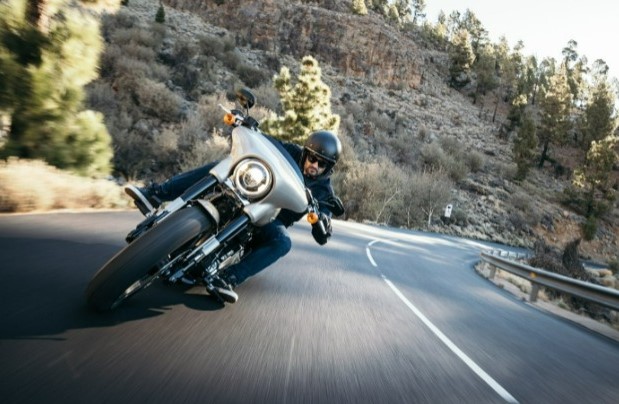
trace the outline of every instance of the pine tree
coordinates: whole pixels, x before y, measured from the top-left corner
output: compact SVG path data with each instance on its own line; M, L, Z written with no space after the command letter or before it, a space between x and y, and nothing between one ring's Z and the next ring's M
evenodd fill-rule
M14 156L33 159L41 159L60 168L72 170L86 175L105 174L109 173L112 154L110 137L102 123L102 115L83 111L84 86L97 76L97 63L103 44L96 21L72 7L64 0L35 1L13 0L10 5L0 4L0 63L9 66L6 74L0 74L0 87L9 89L0 94L0 111L10 116L10 127L7 140L0 152L0 156Z
M453 39L449 48L450 65L449 69L450 75L450 85L455 88L459 89L467 85L470 81L470 73L472 65L474 61L474 54L471 46L469 32L462 28Z
M514 160L517 165L517 170L516 179L521 181L525 179L532 164L535 153L535 149L537 145L536 130L535 124L529 115L525 113L522 119L522 123L514 140L513 150Z
M586 62L586 58L580 57L577 51L577 42L574 40L570 40L567 45L562 51L563 59L562 64L565 68L565 72L569 88L572 95L572 100L576 105L581 99L585 83L584 80L584 76L587 72Z
M488 32L483 26L481 22L471 10L467 9L461 19L461 29L465 29L469 34L469 38L472 50L475 58L478 58L482 49L489 43Z
M413 11L413 15L412 22L414 26L422 25L420 23L426 16L425 11L426 5L426 1L424 0L412 0L411 4Z
M612 179L610 174L614 166L619 160L616 149L619 138L614 135L610 135L603 139L598 141L592 141L586 156L584 164L575 171L573 179L573 184L578 188L582 190L586 209L586 217L592 219L596 219L604 213L608 207L605 202L614 201L616 192L612 186Z
M391 4L388 8L387 14L387 18L391 21L397 24L398 23L400 22L400 17L398 9L396 5L397 4Z
M476 83L475 90L473 94L473 104L477 103L479 97L485 95L489 91L493 90L498 85L495 68L496 64L496 59L490 46L485 46L483 50L481 51L473 70L475 71L476 79ZM480 108L480 114L482 111L484 106L482 101Z
M279 116L272 114L260 124L263 131L286 141L303 143L312 132L319 130L338 130L340 117L331 113L331 89L321 80L321 70L316 59L310 56L306 56L302 59L300 71L297 82L293 84L289 69L285 66L281 68L280 73L274 77L274 86L279 92L283 115Z
M160 5L156 14L155 18L155 22L162 24L165 22L165 11L162 3Z
M615 106L613 93L608 83L605 79L601 79L596 85L594 89L589 103L584 110L582 126L582 144L586 151L593 140L596 141L606 138L611 135L616 123L616 118L614 112Z
M565 142L570 126L570 111L572 99L569 89L564 68L550 78L548 86L544 89L540 103L540 126L537 132L540 143L542 146L542 151L538 167L543 167L544 162L549 159L550 146L554 144L561 144Z

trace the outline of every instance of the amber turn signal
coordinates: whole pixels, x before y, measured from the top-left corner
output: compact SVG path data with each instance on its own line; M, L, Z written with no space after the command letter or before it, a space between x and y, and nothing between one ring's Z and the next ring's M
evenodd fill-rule
M313 212L309 212L307 216L307 220L310 224L314 224L318 222L319 218L317 213Z
M224 123L227 125L231 126L234 124L235 120L235 118L233 114L231 113L226 113L224 116Z

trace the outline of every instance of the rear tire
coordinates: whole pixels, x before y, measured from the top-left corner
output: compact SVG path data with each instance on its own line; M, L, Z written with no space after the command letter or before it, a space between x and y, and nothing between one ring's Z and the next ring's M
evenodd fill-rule
M94 275L86 290L86 299L89 305L99 311L108 311L113 309L128 297L149 284L155 279L156 275L153 270L158 264L167 259L170 254L212 227L212 219L197 206L185 208L173 213L166 219L127 246L113 257Z

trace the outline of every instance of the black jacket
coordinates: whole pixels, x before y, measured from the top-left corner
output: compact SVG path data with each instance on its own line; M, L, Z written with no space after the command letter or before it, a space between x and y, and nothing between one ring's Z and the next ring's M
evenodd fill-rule
M319 231L317 227L313 225L312 234L317 242L322 245L326 243L331 234L331 227L330 220L332 213L324 203L334 196L334 192L331 183L330 177L333 172L330 172L318 179L313 179L307 176L303 176L306 187L310 189L314 198L319 202L319 209L322 214L321 219L326 230L326 233ZM296 144L276 141L280 143L298 165L302 173L303 167L303 162L301 161L302 151L302 147ZM284 209L280 213L277 218L287 227L291 226L295 222L301 219L304 215Z

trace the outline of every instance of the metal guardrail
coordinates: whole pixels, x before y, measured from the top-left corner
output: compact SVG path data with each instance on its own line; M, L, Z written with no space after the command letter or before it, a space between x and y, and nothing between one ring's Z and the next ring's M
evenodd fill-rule
M540 286L554 289L604 306L613 310L619 311L619 290L614 289L578 280L520 263L495 255L481 252L481 261L492 266L490 270L489 278L494 278L497 268L506 271L530 281L533 285L529 299L532 303L536 301Z

